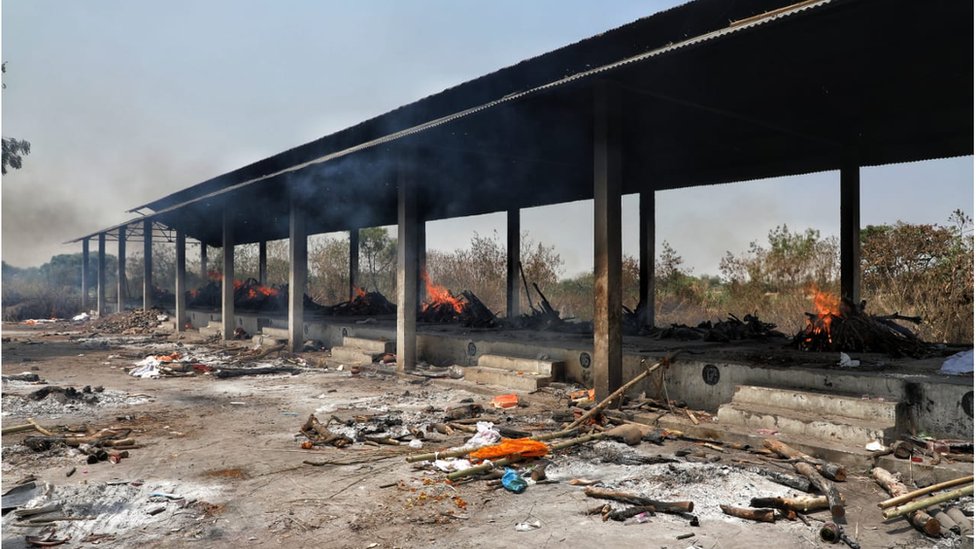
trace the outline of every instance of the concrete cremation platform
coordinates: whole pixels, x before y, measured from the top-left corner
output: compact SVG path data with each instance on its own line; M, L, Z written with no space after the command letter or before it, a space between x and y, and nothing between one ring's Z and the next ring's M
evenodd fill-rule
M678 348L687 351L673 364L634 389L633 394L643 392L652 397L662 396L665 388L670 399L685 401L689 407L716 413L726 404L725 418L735 409L741 416L744 401L754 402L754 417L782 411L755 408L763 405L787 409L802 404L813 410L824 406L819 413L850 418L868 423L851 422L850 429L832 437L863 448L862 438L873 431L889 439L893 433L915 432L937 437L968 439L973 436L973 377L940 375L939 371L943 358L913 359L866 353L855 354L862 366L855 368L840 368L838 353L803 352L790 348L786 341L725 343L670 341L639 337L624 337L624 380L637 376L647 364ZM532 373L535 363L557 365L552 372L553 380L592 384L592 339L590 335L514 330L469 329L458 325L418 323L417 347L419 359L438 365L460 365L473 374L470 378L489 384L495 378L503 390L505 373L484 374L485 368ZM318 340L330 348L357 347L356 340L384 340L383 352L389 352L396 331L393 317L306 317L303 329L306 338ZM282 338L286 322L284 318L238 314L236 323L250 333ZM190 310L190 319L196 327L219 323L220 313ZM530 391L541 385L529 383L517 390ZM737 387L752 387L735 399ZM379 352L363 348L352 352L362 353ZM894 409L894 426L890 425Z

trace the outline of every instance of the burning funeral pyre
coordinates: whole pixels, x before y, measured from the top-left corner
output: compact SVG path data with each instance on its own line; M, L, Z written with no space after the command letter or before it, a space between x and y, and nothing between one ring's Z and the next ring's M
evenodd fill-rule
M254 278L249 278L244 281L234 279L234 305L236 310L258 312L286 312L288 307L288 285L265 286L261 284ZM210 282L204 287L189 291L187 295L187 306L195 308L220 308L221 298L222 274L212 271L209 275ZM304 306L306 311L311 312L323 311L325 308L312 300L309 295L304 295Z
M815 313L807 313L807 325L794 338L793 344L800 350L846 352L878 352L898 356L923 357L933 350L932 346L920 340L912 330L894 321L898 320L920 324L921 317L909 317L896 314L881 316L870 315L865 312L866 301L856 304L846 298L842 298L811 288Z
M390 315L396 313L396 305L392 303L381 293L377 291L368 292L362 288L356 286L355 291L355 295L352 299L328 307L327 314L341 316L361 316Z
M432 282L429 275L426 271L422 271L421 275L426 286L427 300L421 307L418 319L423 322L432 322L436 323L455 322L467 327L486 328L492 328L498 325L496 315L486 307L474 293L464 289L459 296L455 296L446 288Z

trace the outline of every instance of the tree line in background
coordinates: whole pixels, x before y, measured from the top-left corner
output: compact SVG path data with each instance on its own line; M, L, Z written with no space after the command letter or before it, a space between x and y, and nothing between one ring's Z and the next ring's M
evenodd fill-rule
M769 231L766 242L754 242L742 253L727 252L720 262L720 275L693 275L671 244L664 242L655 263L656 325L689 324L754 313L789 334L803 328L806 312L811 310L811 288L839 293L839 243L835 237L823 237L814 229L796 232L783 225ZM861 232L862 296L870 313L921 316L920 335L931 342L973 342L973 219L956 210L946 224L896 224L865 227ZM58 255L41 267L22 269L3 264L4 319L13 320L75 314L80 306L80 254ZM471 290L494 312L505 314L507 258L504 243L497 233L486 235L475 234L467 248L447 252L428 250L426 261L431 280L454 291ZM593 318L593 273L564 277L564 262L554 248L521 235L521 257L533 304L540 300L531 283L538 285L562 317ZM348 238L318 235L310 238L308 295L318 303L333 304L349 299ZM396 239L381 227L360 230L360 283L366 290L379 291L395 302ZM153 257L154 285L172 292L175 284L175 254L173 246L154 245ZM288 277L287 241L268 242L268 285L286 284ZM624 255L622 285L625 306L636 309L639 292L639 261ZM245 245L235 248L235 274L238 279L258 278L258 245ZM143 260L138 254L126 261L128 297L141 300ZM187 287L200 287L208 282L199 270L199 254L188 250ZM116 257L107 255L107 300L115 303ZM208 255L210 268L218 271L222 263L220 249L211 249ZM520 311L529 311L524 284L520 281ZM89 276L94 286L96 268L93 253Z

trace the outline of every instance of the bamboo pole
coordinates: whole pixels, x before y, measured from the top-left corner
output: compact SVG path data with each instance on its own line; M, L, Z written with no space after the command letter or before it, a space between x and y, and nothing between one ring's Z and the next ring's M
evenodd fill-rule
M675 351L648 368L612 393L606 398L583 415L566 428L571 429L578 427L590 418L595 416L608 406L616 399L621 396L632 387L647 377L654 371L663 365L671 363L681 351Z
M35 426L29 423L25 424L7 427L2 428L2 435L12 434L22 432L35 430Z
M916 490L907 492L902 494L891 494L897 496L881 502L877 505L883 509L905 503L914 499L920 496L929 494L940 490L973 482L975 477L971 475L947 481Z
M942 532L941 524L934 518L921 510L910 513L905 517L913 527L929 536L936 537L940 536ZM880 485L890 494L897 497L909 493L908 488L886 469L879 467L875 467L871 472L872 476L876 481Z
M924 509L934 505L962 497L968 495L972 495L974 491L974 487L971 483L970 485L933 496L913 501L898 507L890 508L884 511L883 515L885 519L896 518L915 511Z
M411 463L421 461L430 461L438 459L464 456L478 448L460 448L458 449L411 455L406 457L406 462ZM558 438L562 438L578 434L578 429L569 429L556 432L537 435L527 437L531 440L543 441Z

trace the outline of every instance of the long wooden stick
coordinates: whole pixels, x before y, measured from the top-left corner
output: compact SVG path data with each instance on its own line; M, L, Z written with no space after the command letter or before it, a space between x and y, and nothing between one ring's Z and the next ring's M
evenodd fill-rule
M974 494L974 487L971 483L970 485L926 498L916 500L901 506L887 509L883 513L884 519L889 519L894 518L941 503L969 495Z
M584 493L589 497L600 499L607 499L638 506L653 506L657 512L670 513L689 513L693 511L695 504L691 501L683 501L667 502L655 500L634 494L590 486L585 488Z
M920 496L929 494L940 490L973 482L975 477L971 475L947 481L916 490L897 495L887 500L881 502L877 505L883 509L905 503L914 499Z
M571 424L566 428L571 429L578 427L592 417L598 414L615 400L658 368L665 364L670 364L680 352L680 350L670 354L653 365L616 390L598 404L592 408Z
M410 455L406 457L406 462L411 463L421 461L430 461L438 459L464 456L478 448L458 448L460 449ZM577 435L578 431L576 428L556 432L530 436L529 439L540 441L548 440L570 436Z
M2 428L2 435L12 434L22 432L35 430L35 426L29 423L25 424L7 427Z

